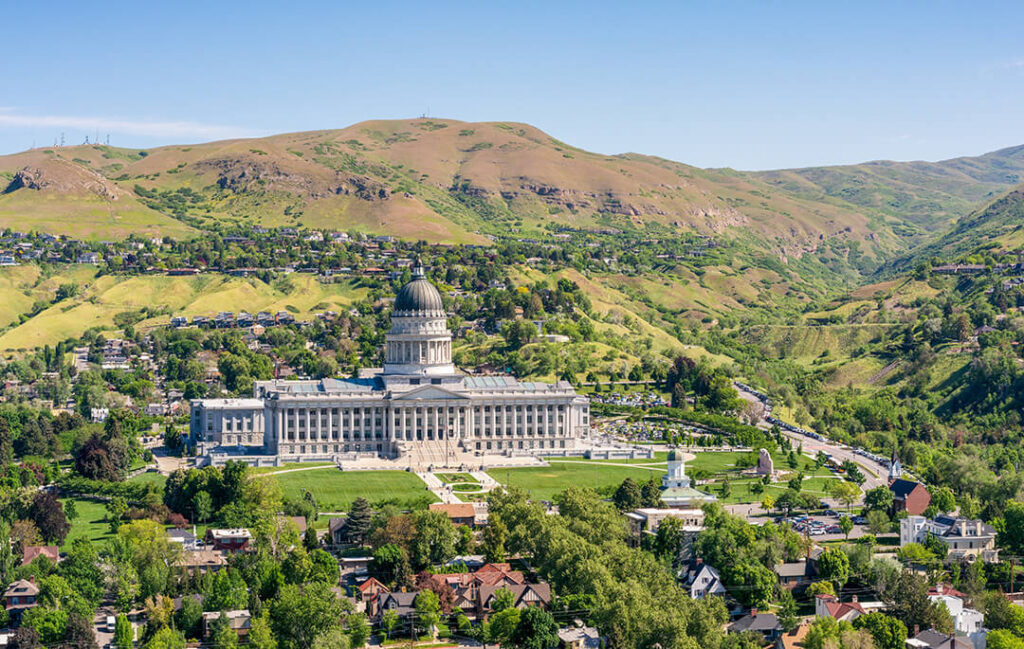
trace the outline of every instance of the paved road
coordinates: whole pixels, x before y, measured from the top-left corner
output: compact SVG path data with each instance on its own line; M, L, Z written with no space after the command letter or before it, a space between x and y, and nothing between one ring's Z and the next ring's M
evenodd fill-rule
M786 430L780 431L797 445L802 444L805 453L815 457L820 450L829 453L839 462L852 461L860 467L866 479L861 487L864 491L887 484L888 467L855 453L853 449L827 440L821 441ZM735 386L744 400L760 403L759 399L751 393ZM764 419L764 414L758 425L763 428L772 427Z

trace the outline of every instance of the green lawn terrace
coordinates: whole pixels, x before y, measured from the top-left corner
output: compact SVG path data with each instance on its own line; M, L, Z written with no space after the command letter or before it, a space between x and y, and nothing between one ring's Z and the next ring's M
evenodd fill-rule
M393 503L405 507L439 501L419 477L410 472L393 470L367 471L341 471L334 464L325 466L278 471L261 475L276 480L285 499L301 499L307 490L313 495L321 512L343 512L348 510L355 499L362 497L375 504Z
M639 482L653 479L659 482L667 470L667 452L657 452L653 460L636 459L592 460L581 458L547 458L549 466L493 469L486 472L499 483L521 487L527 491L533 499L551 501L558 493L571 486L592 488L605 495L610 495L627 477ZM723 504L759 503L767 493L776 497L788 489L788 480L800 469L805 475L802 491L824 497L829 481L837 479L827 468L820 468L808 457L797 455L797 470L788 466L788 453L778 452L772 454L773 463L779 474L779 480L765 487L764 493L757 494L751 490L753 483L761 481L761 477L747 474L736 465L742 457L749 455L752 451L695 451L695 458L686 465L687 475L708 476L695 486L698 490L715 495ZM728 497L722 495L722 486L727 479L730 486Z

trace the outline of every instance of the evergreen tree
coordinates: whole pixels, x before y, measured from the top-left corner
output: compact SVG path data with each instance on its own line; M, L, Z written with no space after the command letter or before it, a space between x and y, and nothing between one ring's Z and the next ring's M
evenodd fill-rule
M358 545L362 545L370 529L372 522L373 512L372 507L367 499L361 497L354 500L350 509L345 529L346 538L352 543Z

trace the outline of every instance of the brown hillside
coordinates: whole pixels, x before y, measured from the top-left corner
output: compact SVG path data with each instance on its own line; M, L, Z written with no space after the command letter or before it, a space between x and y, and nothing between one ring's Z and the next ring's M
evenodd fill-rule
M134 186L160 191L188 188L202 193L207 203L188 214L198 219L362 230L444 241L481 241L486 234L539 231L549 223L582 228L659 228L656 232L691 230L746 238L783 259L816 250L824 241L863 242L862 253L881 257L900 246L888 227L856 209L793 196L740 173L700 169L667 160L633 154L607 156L576 149L528 125L513 123L472 123L435 119L365 121L344 129L283 134L264 138L156 148L143 153L100 146L76 146L0 157L0 173L12 179L24 167L42 168L47 161L107 180L111 192L134 202ZM53 190L71 195L82 182L53 186ZM0 201L0 223L5 221L6 209ZM148 207L162 211L158 204L149 200ZM27 189L13 187L12 196Z

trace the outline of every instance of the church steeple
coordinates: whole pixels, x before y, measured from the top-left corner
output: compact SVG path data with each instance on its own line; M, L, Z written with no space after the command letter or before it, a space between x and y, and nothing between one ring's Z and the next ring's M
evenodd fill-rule
M890 483L902 477L902 470L900 460L899 460L896 448L894 446L890 462L889 473L889 481Z

